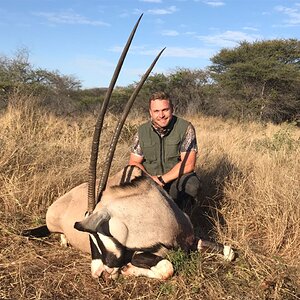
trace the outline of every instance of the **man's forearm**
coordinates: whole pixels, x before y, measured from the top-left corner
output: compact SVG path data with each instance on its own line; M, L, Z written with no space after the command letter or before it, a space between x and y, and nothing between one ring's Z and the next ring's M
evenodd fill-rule
M183 163L182 161L178 163L170 170L170 171L164 174L161 174L165 183L167 183L178 178L179 177L179 173ZM185 164L181 175L188 173L193 172L195 168L195 165L193 164Z
M142 164L142 163L135 162L133 161L129 161L129 164L132 165L139 167L140 169L147 173L143 165Z
M181 175L194 171L196 162L196 152L191 151L193 152L181 153L181 161L176 164L171 170L164 174L157 174L163 177L159 179L158 176L149 174L145 169L145 168L142 163L142 158L132 154L129 161L129 164L137 166L150 176L155 181L160 185L163 186L165 182L166 183L178 178L179 177L179 173L181 170L182 174ZM183 170L180 169L183 168Z

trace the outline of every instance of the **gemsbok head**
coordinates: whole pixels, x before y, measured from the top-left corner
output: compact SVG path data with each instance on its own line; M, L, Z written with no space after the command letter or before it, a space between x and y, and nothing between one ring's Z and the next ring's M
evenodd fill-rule
M207 248L222 253L226 259L231 260L235 257L231 246L224 246L201 240L195 237L192 224L188 216L180 210L168 194L140 169L135 166L127 166L113 176L109 177L109 172L117 142L123 125L134 101L151 71L164 50L161 50L139 82L127 103L116 127L106 158L100 179L96 179L96 170L100 137L104 118L111 95L130 45L142 16L141 15L132 31L124 48L112 78L96 122L92 145L88 182L75 187L55 201L48 209L46 215L46 225L36 228L22 231L22 235L27 236L42 237L54 233L61 233L65 241L81 251L91 253L92 258L91 269L93 277L105 276L111 278L116 278L120 273L124 275L146 276L151 278L166 279L173 275L173 267L171 262L165 258L168 250L180 248L185 251L200 250Z

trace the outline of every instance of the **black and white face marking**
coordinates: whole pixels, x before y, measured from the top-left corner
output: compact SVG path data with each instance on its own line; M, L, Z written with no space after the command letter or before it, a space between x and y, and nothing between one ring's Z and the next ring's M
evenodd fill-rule
M103 260L105 265L111 267L120 267L124 265L124 257L125 249L115 238L106 236L100 233L97 233L97 234L99 238L102 242L104 247L104 250L102 251L103 255Z
M91 249L92 259L101 259L102 261L102 252L100 247L101 241L99 241L99 237L95 234L90 234L90 243Z
M93 245L92 247L95 247L101 255L102 256L98 258L101 258L105 266L113 268L115 267L119 267L123 266L124 262L124 255L125 249L117 240L112 237L107 236L101 233L98 232L94 234L90 234Z
M98 237L98 236L94 234L90 234L90 244L92 257L91 268L91 273L94 278L97 278L101 276L105 268L102 260L102 254L101 250L97 241Z
M91 245L92 257L91 270L92 276L96 278L101 276L105 270L105 276L112 278L117 278L119 274L119 268L124 265L124 250L117 241L113 238L100 233L90 234L90 241Z

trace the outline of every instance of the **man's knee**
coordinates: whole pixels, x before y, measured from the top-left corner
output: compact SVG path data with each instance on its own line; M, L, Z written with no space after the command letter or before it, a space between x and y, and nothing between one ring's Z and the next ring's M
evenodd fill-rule
M175 181L168 187L167 191L171 197L175 200L180 200L177 198L185 198L187 194L188 195L195 199L198 195L201 189L201 183L196 173L192 173L184 174L184 175Z
M197 197L200 191L201 187L201 183L196 173L192 173L189 177L188 176L182 190L183 191L187 194L195 198Z

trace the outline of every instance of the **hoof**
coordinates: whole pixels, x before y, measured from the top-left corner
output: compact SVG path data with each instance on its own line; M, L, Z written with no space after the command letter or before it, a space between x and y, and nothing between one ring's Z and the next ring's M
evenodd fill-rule
M115 267L116 268L112 268L105 266L104 265L105 269L104 272L102 274L102 278L107 281L111 280L115 280L118 279L120 273L119 272L119 268Z
M118 279L119 275L118 271L117 273L110 273L106 271L104 271L101 276L102 279L106 282L110 282L110 281Z
M155 275L154 277L158 279L165 280L166 280L173 276L174 273L174 269L172 264L169 260L165 259L163 259L155 266L151 268Z
M227 261L233 261L235 257L235 254L233 250L230 246L224 246L223 252L224 258Z
M93 261L92 259L91 266L91 271L92 277L97 278L101 276L104 270L104 266L102 260L100 259L94 259Z
M60 237L60 245L63 247L68 247L69 245L69 243L65 235L66 234L61 234Z
M126 264L128 265L123 266L121 270L121 274L125 276L136 275L134 274L135 268L131 263Z

